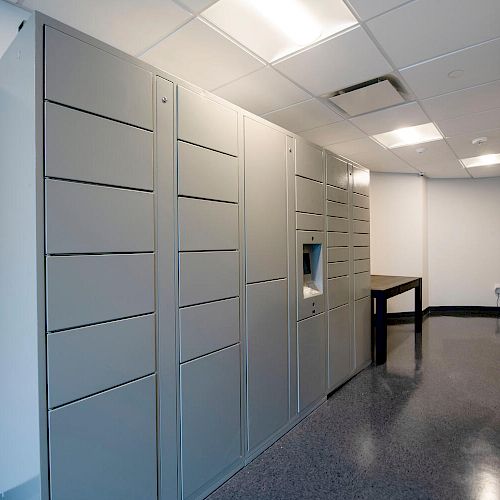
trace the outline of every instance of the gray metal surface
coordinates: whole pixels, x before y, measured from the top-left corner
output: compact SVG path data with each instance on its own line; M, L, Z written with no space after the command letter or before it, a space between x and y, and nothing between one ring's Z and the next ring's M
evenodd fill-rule
M285 279L262 283L252 284L246 287L247 313L247 326L248 400L247 404L248 420L248 450L252 451L286 424L288 417L289 402L288 351L288 283Z
M238 155L237 122L237 112L232 109L185 88L178 86L177 90L178 102L178 114L177 118L178 128L178 139L236 156Z
M297 138L296 143L296 156L295 173L298 175L321 182L324 182L324 170L323 165L322 150L308 143L301 138Z
M370 233L370 223L366 221L359 221L355 220L352 224L353 229L353 233L357 233L368 234Z
M332 278L337 277L344 276L349 274L349 262L339 262L335 263L328 263L328 278Z
M155 315L149 315L109 323L49 334L47 340L48 401L50 409L116 386L155 372Z
M181 422L182 498L195 497L196 492L204 487L240 459L242 453L240 419L240 346L236 345L186 363L181 366L180 373Z
M106 500L124 498L147 500L157 499L156 438L156 400L155 376L153 375L49 412L50 469L51 475L51 500Z
M352 202L353 206L368 208L370 207L370 198L367 196L354 193L352 197L353 201Z
M353 166L353 184L352 189L354 193L362 195L369 196L369 184L370 176L369 172L363 169Z
M154 254L139 254L118 255L68 256L46 257L47 277L47 327L49 331L59 330L76 327L153 312L155 308L154 299Z
M179 251L222 250L234 250L239 248L239 231L238 208L237 204L186 198L178 198Z
M348 189L348 180L347 163L344 161L339 159L328 153L326 154L326 160L327 184L340 188L344 189Z
M245 213L246 235L246 269L247 283L283 278L287 276L287 197L286 174L286 136L267 126L245 117L244 122L245 144Z
M45 30L45 97L49 100L152 130L153 126L152 99L152 74L141 67L125 61L89 44L47 26Z
M328 216L332 216L344 218L348 218L349 214L348 205L343 203L339 203L331 201L327 201L327 212Z
M332 278L328 279L328 297L329 309L333 309L342 305L348 304L349 300L350 280L349 276L342 276L344 277Z
M365 246L369 247L370 245L370 235L368 234L358 234L356 233L352 235L352 245L355 246Z
M325 395L326 385L326 375L325 371L326 361L326 330L325 313L297 322L298 348L298 382L299 404L299 412L304 410L310 405Z
M371 292L370 272L362 272L354 275L354 279L355 299L360 299L365 297L370 296Z
M370 247L366 246L364 247L354 247L354 258L355 260L362 259L369 259L370 257Z
M348 195L347 190L328 185L327 186L327 200L333 201L341 203L348 203Z
M322 215L307 214L301 213L296 213L296 229L299 230L322 231L324 228L324 216Z
M327 260L329 263L349 261L349 247L332 247L327 249Z
M295 180L296 184L296 211L301 212L316 214L324 214L324 186L322 183L296 176Z
M328 247L347 247L349 243L349 235L348 233L340 232L328 232L327 235L327 241Z
M239 253L235 251L226 251L224 252L192 252L179 254L179 306L185 306L235 297L239 295Z
M328 216L327 219L327 230L329 231L340 232L348 233L349 229L349 220L345 218L340 218Z
M366 365L371 359L371 297L369 296L355 301L354 310L354 323L355 357L355 370L359 369Z
M182 308L179 312L180 346L180 363L184 362L229 346L240 341L240 329L239 298L234 298L205 304Z
M365 221L369 221L370 219L370 212L368 208L364 208L358 207L353 206L352 210L353 214L353 219Z
M238 202L238 160L234 157L198 146L179 141L178 146L178 194L188 196L224 201L231 202Z
M153 134L148 131L48 102L45 105L45 175L52 177L148 190L153 190Z
M48 254L95 253L136 252L149 252L154 250L154 198L152 193L55 180L46 180L46 250Z
M368 259L365 259L361 260L355 260L354 263L354 273L369 272L370 272L370 260Z
M352 361L350 323L349 305L345 305L329 311L328 320L328 381L329 390L334 389L337 385L345 380L352 372L353 368Z

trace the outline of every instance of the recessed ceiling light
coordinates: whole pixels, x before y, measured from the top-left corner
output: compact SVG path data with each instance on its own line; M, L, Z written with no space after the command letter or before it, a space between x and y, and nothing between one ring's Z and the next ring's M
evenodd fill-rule
M470 168L484 166L490 166L500 164L500 154L487 154L484 155L463 159L461 161L465 167Z
M453 70L448 73L448 77L452 79L457 79L463 76L464 72L464 70L462 69L455 69L457 70Z
M219 0L203 12L202 16L214 24L219 28L268 62L272 62L332 35L357 24L357 20L341 0Z
M429 142L443 139L443 137L439 131L433 123L427 123L427 124L397 129L392 131L372 136L373 139L390 149Z

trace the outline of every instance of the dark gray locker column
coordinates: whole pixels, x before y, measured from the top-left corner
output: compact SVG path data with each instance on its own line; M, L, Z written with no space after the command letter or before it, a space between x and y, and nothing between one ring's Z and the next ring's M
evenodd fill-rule
M180 375L180 473L182 498L201 498L206 496L240 467L243 461L241 395L240 296L240 222L239 211L238 117L237 112L193 91L178 86L177 154L178 197L177 202L178 226L178 268L179 278L178 301L178 330L179 340L178 367Z
M247 397L248 453L254 454L271 443L274 435L287 423L289 407L288 346L287 215L286 135L250 118L244 117L245 159L245 214L246 258Z

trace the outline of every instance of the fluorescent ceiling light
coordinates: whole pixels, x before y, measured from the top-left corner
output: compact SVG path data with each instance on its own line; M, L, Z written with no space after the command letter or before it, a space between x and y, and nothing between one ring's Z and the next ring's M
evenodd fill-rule
M371 136L373 139L390 149L430 142L443 139L444 138L433 123L428 123L426 124L409 127L401 128L388 132Z
M486 166L490 166L500 164L500 154L488 154L464 159L461 160L461 161L465 167L470 168L475 167Z
M202 16L243 45L268 62L272 62L352 26L357 23L356 19L345 5L342 0L220 0L204 11Z

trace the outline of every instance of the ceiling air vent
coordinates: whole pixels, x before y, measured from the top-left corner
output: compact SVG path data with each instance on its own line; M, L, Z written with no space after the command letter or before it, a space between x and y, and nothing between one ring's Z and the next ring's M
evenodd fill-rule
M396 81L387 77L382 77L340 90L329 96L329 100L346 113L351 116L355 116L400 104L405 102L404 91Z

